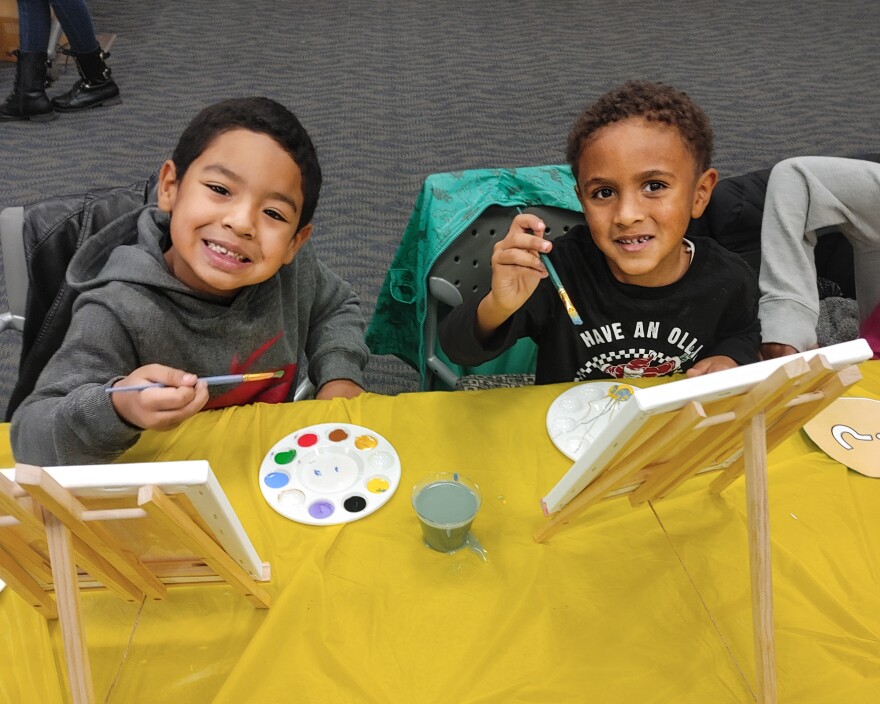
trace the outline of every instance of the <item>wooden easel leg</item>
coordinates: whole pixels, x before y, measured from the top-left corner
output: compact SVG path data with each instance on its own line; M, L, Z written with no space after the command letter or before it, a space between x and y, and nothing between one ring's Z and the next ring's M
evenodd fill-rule
M47 619L57 618L57 610L54 602L51 597L20 563L0 546L0 577L25 599Z
M147 485L140 488L138 494L138 505L142 508L156 521L172 533L185 545L203 560L234 588L243 594L258 608L269 608L271 601L269 594L237 563L182 510L156 486Z
M94 698L84 630L81 616L79 587L72 543L72 537L69 529L50 513L43 511L58 612L73 704L93 704Z
M776 704L777 698L771 568L765 415L762 411L754 416L744 431L744 455L752 605L754 645L755 649L758 698L759 704Z

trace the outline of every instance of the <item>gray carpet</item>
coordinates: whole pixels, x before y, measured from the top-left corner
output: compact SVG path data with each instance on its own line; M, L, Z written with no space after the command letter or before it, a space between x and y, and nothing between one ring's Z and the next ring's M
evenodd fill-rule
M168 156L181 129L199 108L224 96L268 94L296 111L316 141L326 178L315 222L315 241L324 259L357 287L369 314L423 178L430 173L469 168L560 163L569 125L581 108L607 89L631 77L665 81L691 93L712 117L716 136L716 165L724 176L764 167L794 154L846 154L880 147L880 66L875 35L880 22L880 3L870 0L849 2L761 3L742 0L648 3L465 1L411 3L390 1L293 3L216 0L92 0L97 31L116 34L110 62L125 99L121 106L64 117L50 124L0 123L0 207L143 178ZM372 360L367 381L373 391L396 393L417 388L416 374L392 357ZM0 335L0 409L4 408L18 358L16 333ZM0 62L0 90L7 93L13 81L14 65ZM68 88L76 72L69 66L50 93ZM0 310L5 310L5 293L0 289Z

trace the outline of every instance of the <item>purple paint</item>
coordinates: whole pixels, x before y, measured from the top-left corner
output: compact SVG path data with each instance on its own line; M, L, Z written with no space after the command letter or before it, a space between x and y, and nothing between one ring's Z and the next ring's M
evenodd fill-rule
M333 504L325 500L320 500L311 504L308 509L308 513L314 518L319 519L327 518L332 515L335 510Z

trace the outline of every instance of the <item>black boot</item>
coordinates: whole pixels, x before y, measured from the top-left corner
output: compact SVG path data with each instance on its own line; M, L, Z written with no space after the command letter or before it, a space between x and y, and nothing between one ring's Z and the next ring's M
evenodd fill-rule
M105 53L99 48L92 52L82 54L71 52L76 62L81 79L75 83L72 89L65 93L52 99L51 103L58 112L73 112L101 106L109 106L121 103L120 92L118 87L111 77L111 72L104 60L110 55Z
M54 120L57 116L45 92L45 83L47 71L47 52L22 52L17 50L13 52L17 58L14 88L0 108L0 120L27 120L44 122Z

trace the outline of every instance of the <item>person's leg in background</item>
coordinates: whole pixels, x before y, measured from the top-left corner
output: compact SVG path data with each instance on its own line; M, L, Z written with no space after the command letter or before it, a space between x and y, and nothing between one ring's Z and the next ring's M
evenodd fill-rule
M0 108L0 120L19 120L48 121L58 118L45 92L47 65L47 51L51 22L48 0L18 0L20 47L15 53L17 59L15 81L12 91Z
M80 78L69 91L52 99L51 103L56 111L65 112L78 111L100 106L108 106L121 102L119 88L111 76L110 68L106 65L105 60L109 55L102 51L98 42L89 10L84 0L49 0L57 18L63 29L70 45L70 53L75 59Z
M834 157L804 156L784 160L774 167L768 183L762 223L760 285L762 296L759 306L763 340L762 351L765 357L783 354L815 347L817 342L815 331L819 310L814 253L818 230L833 226L840 229L852 245L854 253L856 294L860 321L864 322L880 302L880 278L876 273L880 267L880 164L870 161Z

